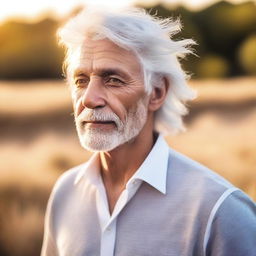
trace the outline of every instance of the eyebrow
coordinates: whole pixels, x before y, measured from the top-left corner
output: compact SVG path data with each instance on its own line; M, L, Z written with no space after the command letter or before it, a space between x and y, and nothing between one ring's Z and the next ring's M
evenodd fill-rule
M105 69L100 69L95 71L94 73L102 77L108 77L106 76L116 75L120 76L124 78L128 78L128 74L125 73L125 72L118 68L107 68ZM86 76L86 72L82 69L78 69L74 72L74 76L72 77L82 76Z

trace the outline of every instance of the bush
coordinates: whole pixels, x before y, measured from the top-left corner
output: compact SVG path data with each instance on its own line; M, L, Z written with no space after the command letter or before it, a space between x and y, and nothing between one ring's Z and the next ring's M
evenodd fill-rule
M0 29L0 78L5 79L16 79L39 78L45 77L50 78L57 78L61 76L61 64L63 57L63 52L58 48L56 43L55 32L57 28L57 22L50 19L46 19L42 21L34 24L10 22L4 24Z
M256 75L256 34L253 34L243 42L240 48L239 47L238 56L239 64L248 75Z
M207 55L203 57L202 57L197 65L196 70L196 75L201 78L222 78L228 76L229 72L229 65L228 63L223 57L215 55Z

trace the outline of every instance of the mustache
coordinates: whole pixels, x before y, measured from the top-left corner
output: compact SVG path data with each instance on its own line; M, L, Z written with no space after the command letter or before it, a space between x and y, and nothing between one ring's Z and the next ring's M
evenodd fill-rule
M85 109L80 113L78 117L74 118L80 123L81 122L97 122L95 121L104 122L114 122L118 128L122 128L124 124L123 123L120 119L115 113L101 109L87 109L89 108Z

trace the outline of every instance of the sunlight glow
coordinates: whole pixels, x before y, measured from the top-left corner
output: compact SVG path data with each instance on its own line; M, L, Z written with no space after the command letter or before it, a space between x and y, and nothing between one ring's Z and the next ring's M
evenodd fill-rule
M183 4L191 9L200 9L207 6L212 3L219 1L220 0L113 0L109 1L105 0L70 0L66 1L60 0L25 0L21 1L13 0L7 0L2 5L0 9L0 23L6 19L21 19L19 18L30 20L38 19L45 14L49 14L60 17L67 14L75 8L75 7L88 4L99 5L103 8L108 8L125 6L134 4L135 3L141 3L145 5L151 5L155 3L160 2L170 5L179 5ZM229 0L234 3L239 3L244 2L247 0ZM252 0L255 2L256 4L256 0Z
M109 1L99 0L70 0L66 1L60 0L40 0L42 1L26 0L21 1L13 0L7 0L4 5L5 6L0 8L0 21L6 19L6 18L10 19L15 18L25 18L32 19L36 18L44 13L49 13L58 16L64 15L70 12L75 7L88 4L92 5L99 5L104 8L105 6L109 8L114 7L118 7L131 4L135 1L133 0L113 0Z

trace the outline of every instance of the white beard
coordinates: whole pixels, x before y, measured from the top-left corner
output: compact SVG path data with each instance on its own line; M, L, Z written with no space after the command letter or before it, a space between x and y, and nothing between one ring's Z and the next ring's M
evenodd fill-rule
M140 99L137 104L136 108L128 111L127 117L124 124L115 113L111 112L106 112L106 110L100 108L98 109L86 109L75 118L75 122L78 135L81 145L87 150L95 152L96 151L110 151L119 146L131 140L137 136L142 129L146 122L147 118L147 112L146 103L144 103L143 99ZM83 123L83 122L87 121L112 121L115 123L115 127L110 130L104 130L99 128L85 127Z

